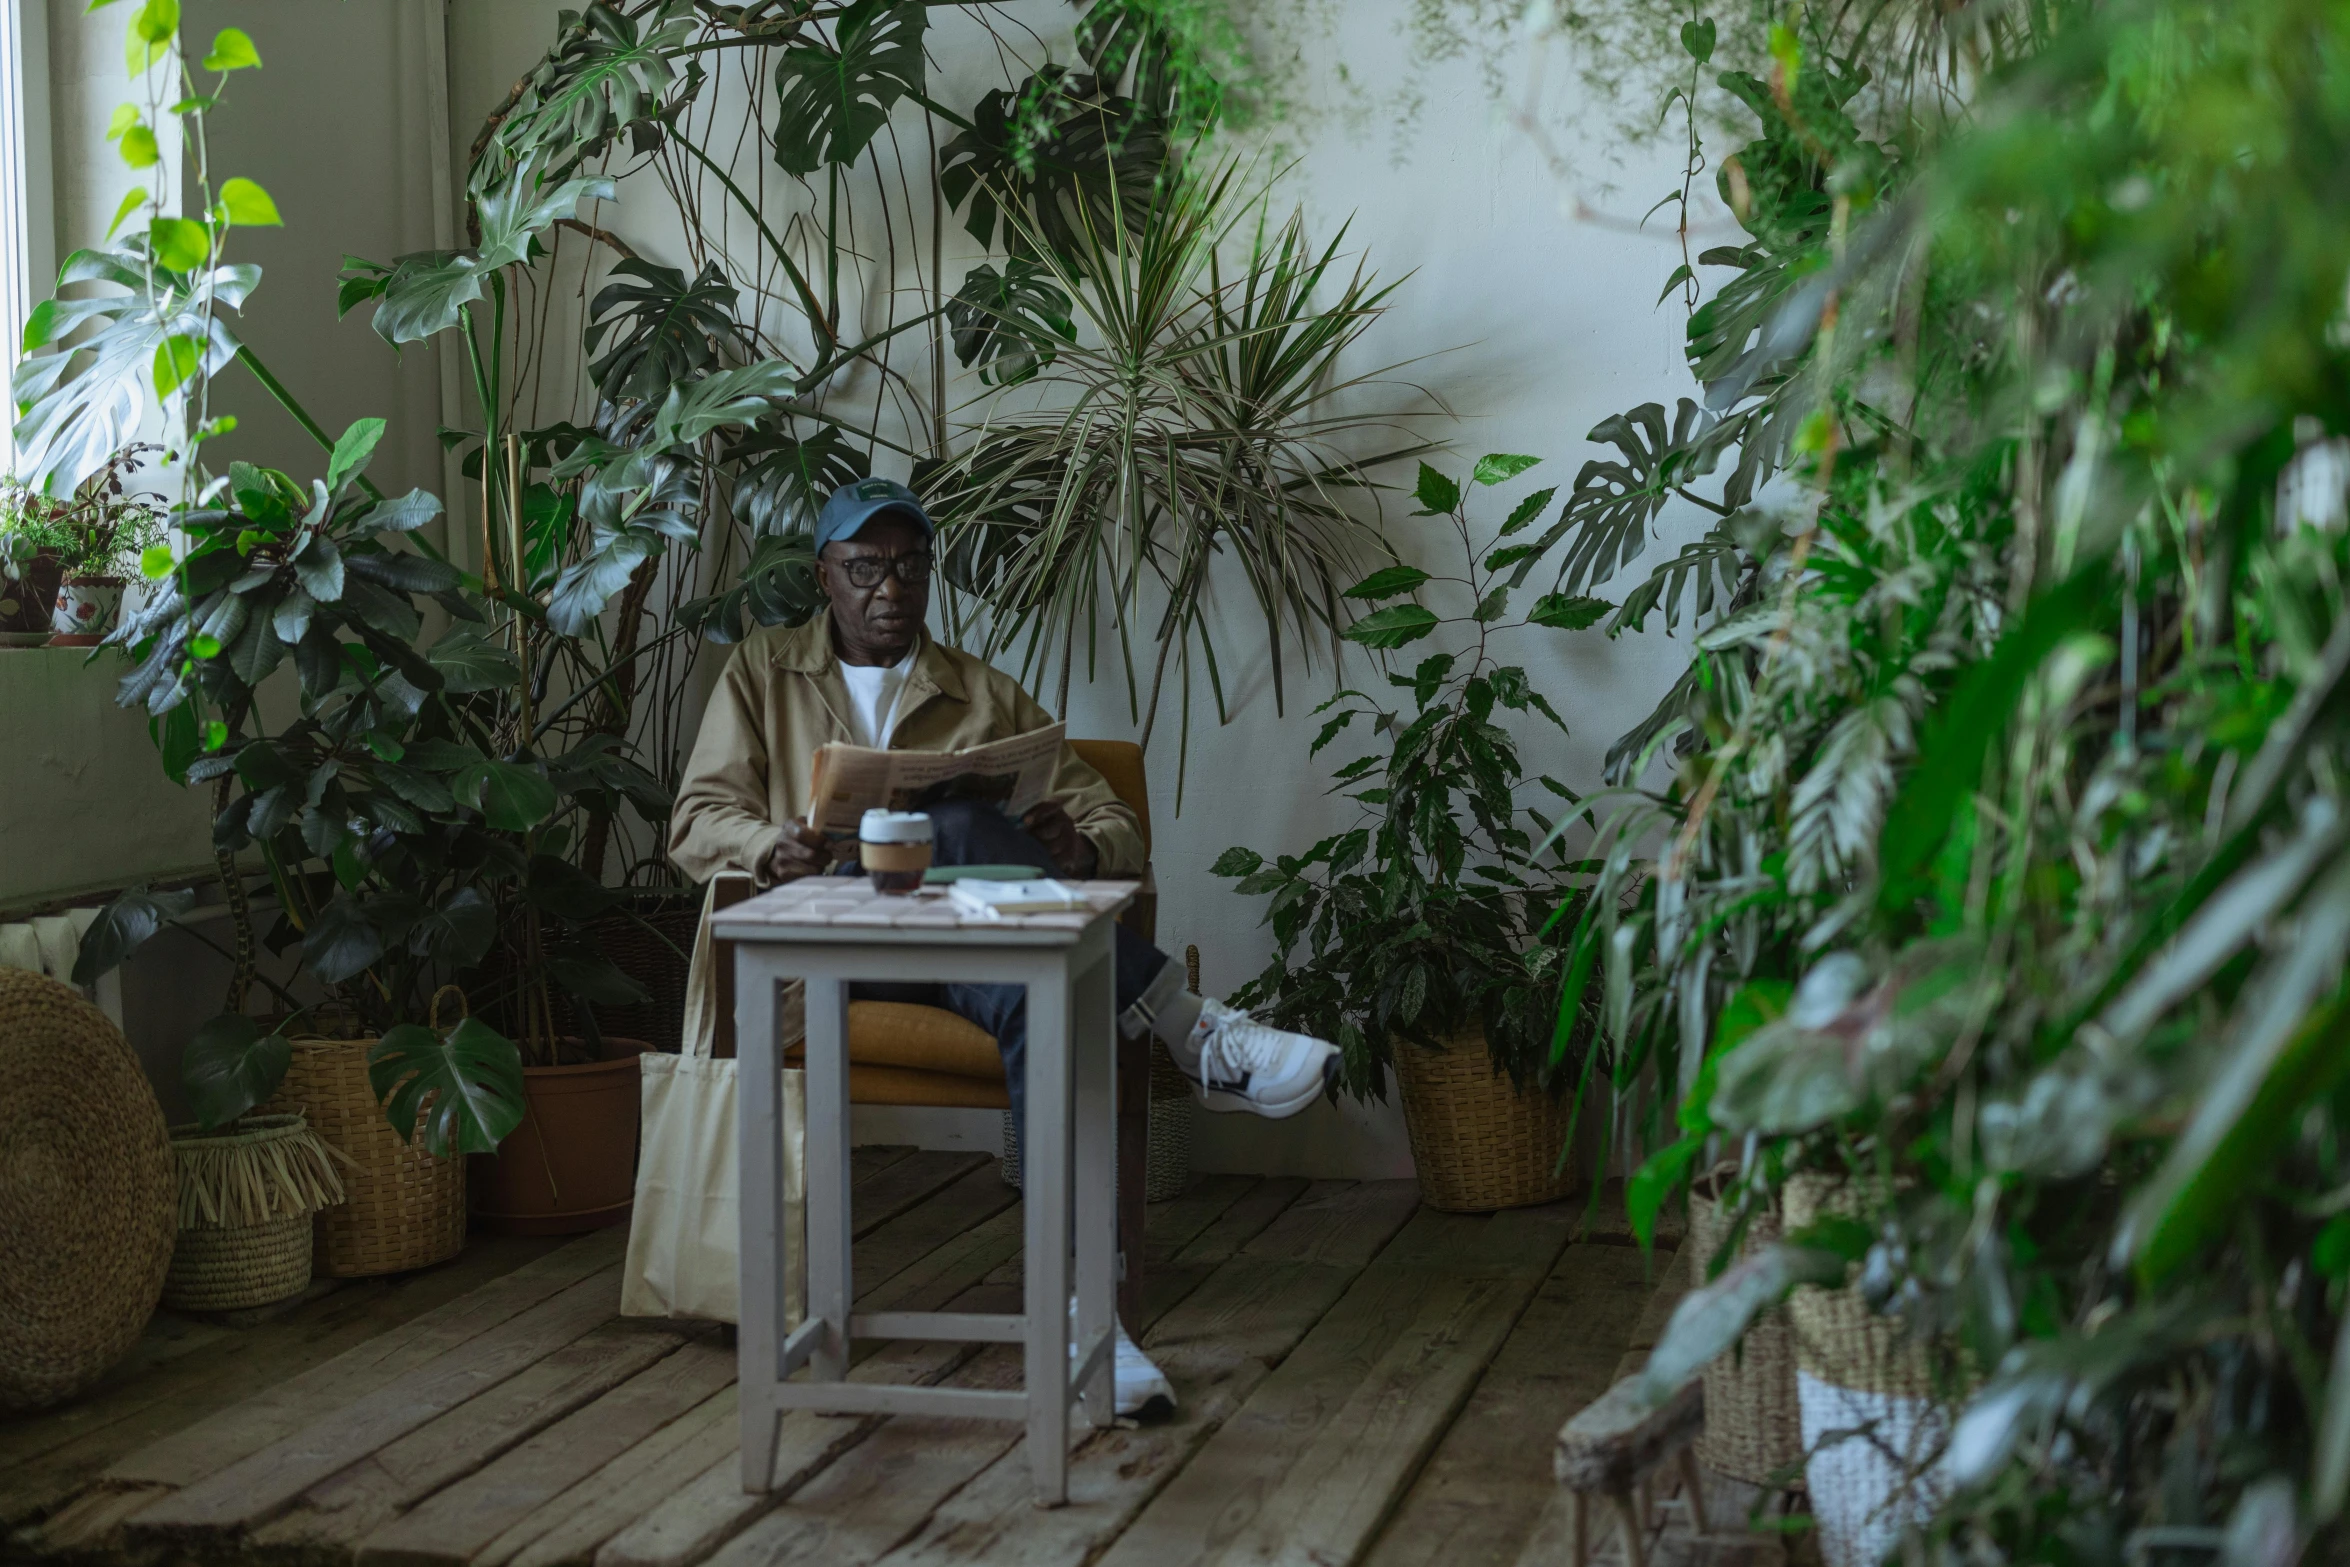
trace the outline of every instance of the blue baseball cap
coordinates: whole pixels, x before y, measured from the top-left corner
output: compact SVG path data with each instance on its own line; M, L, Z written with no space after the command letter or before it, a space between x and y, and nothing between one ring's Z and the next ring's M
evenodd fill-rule
M936 526L913 491L905 485L882 478L866 478L837 488L822 506L814 533L814 549L819 552L832 541L852 538L872 517L893 511L903 513L920 523L926 538L935 537Z

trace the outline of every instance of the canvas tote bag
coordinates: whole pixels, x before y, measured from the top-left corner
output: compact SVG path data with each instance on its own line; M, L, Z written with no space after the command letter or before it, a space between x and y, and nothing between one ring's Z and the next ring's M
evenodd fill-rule
M737 1061L714 1058L716 987L710 919L714 881L695 937L680 1053L641 1056L642 1126L639 1163L621 1299L622 1315L739 1321L740 1166ZM781 1073L783 1230L786 1240L786 1330L797 1325L805 1311L805 1073L788 1068ZM800 1010L797 985L786 1000L787 1018Z

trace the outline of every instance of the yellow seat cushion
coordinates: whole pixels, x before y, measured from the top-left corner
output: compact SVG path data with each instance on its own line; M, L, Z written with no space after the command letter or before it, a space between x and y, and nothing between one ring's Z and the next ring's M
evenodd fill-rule
M1000 1067L992 1081L954 1074L852 1064L850 1072L850 1096L852 1104L1007 1110L1010 1101Z
M849 1008L850 1089L853 1103L990 1108L1008 1107L1001 1057L995 1039L982 1028L952 1012L927 1005L876 1001L851 1001ZM804 1047L795 1043L787 1053L787 1065L804 1065Z

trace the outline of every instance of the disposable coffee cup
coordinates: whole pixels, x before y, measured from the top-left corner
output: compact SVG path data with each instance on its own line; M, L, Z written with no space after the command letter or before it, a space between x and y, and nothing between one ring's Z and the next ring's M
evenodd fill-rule
M927 813L866 810L860 822L860 860L877 892L896 895L909 894L921 885L933 858L933 824Z

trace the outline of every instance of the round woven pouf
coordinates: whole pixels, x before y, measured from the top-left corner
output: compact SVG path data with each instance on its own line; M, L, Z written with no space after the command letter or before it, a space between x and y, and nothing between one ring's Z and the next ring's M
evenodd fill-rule
M0 1411L23 1411L62 1401L89 1384L131 1348L157 1305L177 1229L175 1174L165 1120L140 1064L107 1016L63 984L24 970L0 969L0 1266Z

